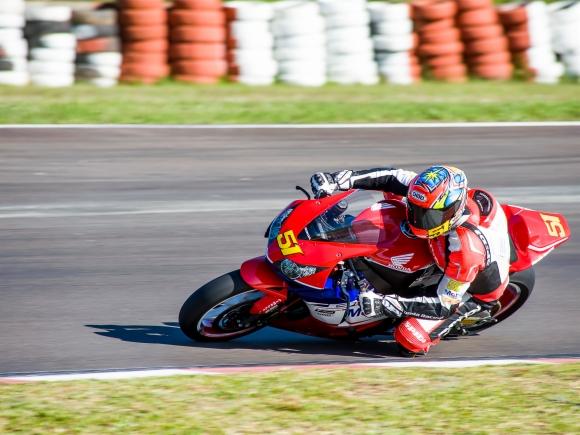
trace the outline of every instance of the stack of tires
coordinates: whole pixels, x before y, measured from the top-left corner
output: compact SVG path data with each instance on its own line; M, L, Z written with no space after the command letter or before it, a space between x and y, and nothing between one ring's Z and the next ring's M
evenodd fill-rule
M167 13L163 0L119 0L119 17L122 29L122 43L123 59L120 80L124 82L155 83L169 74L168 57L168 36Z
M72 32L71 22L72 10L67 6L52 6L37 5L26 7L26 35L29 45L29 70L31 83L38 86L55 87L66 87L74 84L75 76L76 37Z
M549 5L550 9L551 27L553 30L552 40L554 49L560 56L565 66L567 74L572 77L580 78L580 2L576 1L561 1Z
M435 79L453 82L464 82L467 78L467 69L463 61L464 44L461 39L461 34L456 25L455 20L458 10L457 2L453 0L434 1L430 0L418 0L412 4L415 23L418 30L419 40L418 52L428 75Z
M459 13L457 20L465 46L466 60L471 74L477 77L492 80L505 80L511 78L514 70L512 63L507 39L498 18L498 14L491 0L458 0Z
M73 12L73 31L77 38L76 80L87 82L99 87L114 87L118 82L122 60L117 10L113 8L103 8L98 10L84 9L78 9Z
M273 83L277 73L278 67L273 55L273 38L270 28L270 24L274 12L271 4L251 1L237 1L227 3L225 8L228 24L228 74L231 81L237 82L249 85L269 85Z
M498 9L501 20L506 30L514 63L522 68L526 76L535 82L544 83L557 83L564 72L563 64L557 62L551 43L551 34L548 11L545 2L535 1L524 5L508 5L502 6Z
M534 81L540 83L553 84L558 83L564 72L564 67L561 63L557 62L554 50L552 46L552 32L550 24L550 16L547 4L542 1L533 1L525 5L528 17L528 29L530 37L530 48L527 50L525 63ZM577 27L576 32L580 32Z
M24 13L25 7L24 0L2 0L0 3L0 85L25 86L29 81L27 62L28 46L23 34L23 30L25 23Z
M177 0L173 8L170 12L171 36L171 46L170 51L172 75L176 80L201 84L212 84L217 82L227 73L226 50L226 20L221 0Z
M395 4L378 2L370 2L368 6L371 18L375 58L378 64L380 74L387 82L395 84L410 84L420 80L420 68L415 49L417 36L413 31L413 24L410 5L406 3Z
M274 4L274 16L272 24L272 30L274 37L274 56L278 62L279 78L284 83L301 86L323 86L326 82L326 56L324 22L320 14L319 4L313 2L303 1L284 1Z
M370 18L365 0L319 0L322 16L324 17L326 32L326 48L327 76L329 81L342 84L361 84L370 85L378 83L379 79L377 65L374 59L374 50L369 28Z

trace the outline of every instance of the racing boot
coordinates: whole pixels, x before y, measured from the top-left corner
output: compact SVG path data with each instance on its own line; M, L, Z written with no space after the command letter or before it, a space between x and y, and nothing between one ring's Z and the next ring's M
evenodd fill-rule
M482 307L472 299L470 299L460 305L456 311L450 316L441 320L422 319L410 316L406 316L395 329L394 334L395 341L402 348L404 356L410 356L420 354L426 354L432 346L438 344L449 332L453 331L455 326L460 323L462 319L473 316L480 312Z

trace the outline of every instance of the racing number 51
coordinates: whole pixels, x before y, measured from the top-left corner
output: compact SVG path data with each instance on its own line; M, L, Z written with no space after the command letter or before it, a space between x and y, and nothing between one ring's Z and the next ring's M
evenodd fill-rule
M295 236L293 231L289 230L277 236L277 243L280 248L283 255L285 256L298 253L303 253L303 252L298 244Z
M555 237L565 237L565 231L563 225L562 225L559 217L540 213L540 217L541 216L547 228L548 234Z

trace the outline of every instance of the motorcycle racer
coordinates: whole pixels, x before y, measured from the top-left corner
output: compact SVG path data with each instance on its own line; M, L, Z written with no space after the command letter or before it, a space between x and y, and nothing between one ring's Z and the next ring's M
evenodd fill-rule
M407 170L392 168L379 168L360 171L344 170L333 173L318 172L310 179L313 193L328 195L340 190L360 189L385 191L405 197L407 220L402 229L407 236L427 239L435 264L444 272L436 288L430 288L409 297L403 297L394 294L384 295L371 291L360 292L359 301L365 315L369 317L382 316L402 319L394 333L395 340L408 353L425 353L461 319L492 308L507 286L509 278L510 242L506 217L499 203L489 193L479 189L469 189L464 171L451 166L437 165L428 168L419 174Z

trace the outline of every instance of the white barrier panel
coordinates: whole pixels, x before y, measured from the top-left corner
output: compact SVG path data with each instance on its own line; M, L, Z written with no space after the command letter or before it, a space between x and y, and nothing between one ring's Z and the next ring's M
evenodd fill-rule
M28 46L23 33L23 29L25 25L25 15L24 17L25 5L24 0L0 0L0 85L23 86L29 83L29 79L27 59Z

